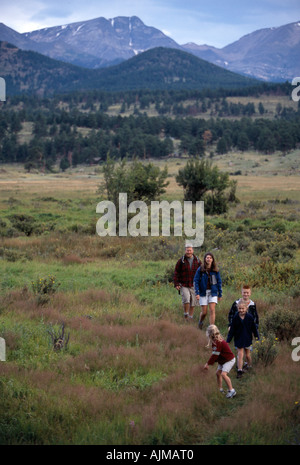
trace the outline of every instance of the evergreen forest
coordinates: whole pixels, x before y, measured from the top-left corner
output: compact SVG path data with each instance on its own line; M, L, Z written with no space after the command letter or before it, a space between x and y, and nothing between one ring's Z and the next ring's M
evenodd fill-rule
M199 157L236 151L253 150L270 155L276 151L285 153L296 148L300 141L300 106L291 100L292 87L288 84L273 84L263 83L256 86L237 90L227 90L223 89L196 91L154 91L146 90L122 92L104 92L100 91L76 92L45 98L22 95L10 97L0 105L0 163L22 163L28 171L32 169L51 171L56 164L62 170L82 164L100 164L106 160L108 154L113 159L133 158L144 159L177 156ZM278 101L272 112L266 108L266 104L270 100ZM284 98L287 106L279 102Z

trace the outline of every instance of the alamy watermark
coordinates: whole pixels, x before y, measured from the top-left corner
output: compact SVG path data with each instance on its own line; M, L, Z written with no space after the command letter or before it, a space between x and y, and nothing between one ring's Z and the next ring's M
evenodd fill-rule
M292 96L292 100L295 102L298 102L300 99L300 95L297 93L300 92L300 85L297 84L300 84L300 77L295 77L294 79L293 77L292 84L294 86L298 86L294 89L293 90L291 96Z
M300 337L295 337L292 341L292 346L297 346L292 352L292 360L296 362L300 361Z
M4 78L0 77L0 101L6 101L6 83Z
M128 206L127 199L127 193L119 193L119 198L118 209L113 202L108 200L99 202L96 208L96 212L104 215L97 221L96 230L99 236L130 236L134 237L141 236L149 236L156 237L161 235L167 237L171 236L171 211L173 211L173 236L183 236L183 232L188 239L187 242L193 247L199 247L203 244L204 238L204 201L197 201L195 204L195 226L193 226L193 201L183 201L183 209L180 201L173 201L170 203L167 201L151 201L150 210L150 215L148 205L143 201L133 201ZM135 215L128 220L128 214ZM117 232L117 223L118 225L118 235Z

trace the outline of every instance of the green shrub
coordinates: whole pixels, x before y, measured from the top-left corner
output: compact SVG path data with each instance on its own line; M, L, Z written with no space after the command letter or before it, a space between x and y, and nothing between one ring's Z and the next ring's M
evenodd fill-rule
M32 216L23 214L14 214L9 218L14 228L23 233L27 236L30 236L34 231L36 227L36 222L34 218Z
M278 338L271 333L267 337L263 337L259 340L255 341L253 348L253 361L256 363L261 363L265 366L271 365L276 358L279 352Z
M252 277L250 278L253 286L258 287L262 287L260 286L278 291L288 288L292 285L296 284L299 280L297 273L296 266L288 263L275 263L272 259L271 261L268 257L259 264L254 267Z
M216 228L223 230L227 230L229 227L229 222L225 220L220 220L215 224Z
M32 289L35 295L36 294L51 294L55 293L60 284L56 282L56 278L54 276L50 276L47 278L37 278L36 281L32 281Z
M259 241L255 243L254 246L255 253L258 255L260 255L267 250L267 245L265 241Z
M241 251L246 250L248 250L251 244L250 241L244 238L240 240L239 240L237 244L237 249Z
M174 265L170 265L166 268L165 272L161 281L165 283L173 283L174 275L175 266Z
M285 233L286 229L286 227L284 223L282 222L276 222L273 226L273 228L271 228L280 234Z
M274 336L280 340L288 340L292 338L300 328L300 315L296 312L288 309L282 308L284 309L277 309L272 312L267 314L263 322L263 328L266 333L271 333L276 335Z
M55 280L57 279L53 276L49 276L48 278L38 278L34 281L31 282L33 293L36 295L38 304L42 305L48 302L51 294L52 296L57 290L57 288L61 285Z
M32 258L29 253L28 251L16 250L12 248L0 247L0 257L10 262L15 262L20 261L31 260Z

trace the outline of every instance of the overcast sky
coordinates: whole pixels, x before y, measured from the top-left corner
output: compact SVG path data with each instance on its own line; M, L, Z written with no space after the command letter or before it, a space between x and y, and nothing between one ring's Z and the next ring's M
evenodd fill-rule
M27 32L46 27L68 24L74 22L103 17L108 19L118 16L137 16L148 26L154 27L162 31L180 44L192 42L220 47L230 44L244 35L265 27L276 27L293 22L300 21L300 0L178 0L37 0L1 0L0 22L19 32Z

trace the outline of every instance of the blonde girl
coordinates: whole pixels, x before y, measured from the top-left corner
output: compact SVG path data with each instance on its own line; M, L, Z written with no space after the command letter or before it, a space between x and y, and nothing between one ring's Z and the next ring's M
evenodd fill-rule
M230 348L228 344L223 338L220 333L219 329L214 325L209 325L207 329L206 334L212 346L212 354L208 361L204 366L204 370L208 370L209 365L213 365L216 361L218 364L216 375L217 379L217 384L220 392L225 393L222 386L223 380L224 380L228 388L228 391L226 397L231 398L235 396L236 392L232 385L231 379L228 374L235 363L235 357Z

